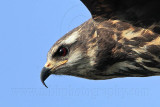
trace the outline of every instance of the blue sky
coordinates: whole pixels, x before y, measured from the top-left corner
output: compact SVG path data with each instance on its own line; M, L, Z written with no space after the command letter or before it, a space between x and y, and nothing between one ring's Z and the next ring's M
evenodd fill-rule
M90 80L69 76L50 76L46 81L47 86L49 87L48 89L43 86L40 80L40 73L41 69L45 63L46 59L47 53L51 46L61 37L66 33L77 26L88 20L91 16L89 12L83 4L78 0L0 0L0 68L0 107L54 107L121 107L159 107L160 103L159 96L160 98L160 77L134 78L120 78L108 80L94 81L96 80Z

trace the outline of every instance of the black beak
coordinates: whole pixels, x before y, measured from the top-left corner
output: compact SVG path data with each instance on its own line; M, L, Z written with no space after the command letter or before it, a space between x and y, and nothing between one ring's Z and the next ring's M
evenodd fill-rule
M46 88L48 88L44 82L51 74L50 69L51 71L51 69L44 67L43 66L43 70L42 68L40 79L41 77L41 81Z

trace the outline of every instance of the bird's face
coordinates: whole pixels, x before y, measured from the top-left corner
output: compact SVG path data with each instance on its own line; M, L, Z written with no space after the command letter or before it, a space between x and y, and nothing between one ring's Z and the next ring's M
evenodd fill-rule
M90 71L92 67L91 68L90 59L87 55L87 53L88 47L87 49L86 41L83 41L83 33L80 33L78 29L80 28L77 28L77 30L74 30L68 33L63 37L55 43L49 51L47 57L47 61L43 69L42 68L41 76L41 80L45 86L44 80L45 81L48 77L48 76L52 74L61 75L71 75L81 77L85 77L86 73ZM83 32L82 30L81 32Z

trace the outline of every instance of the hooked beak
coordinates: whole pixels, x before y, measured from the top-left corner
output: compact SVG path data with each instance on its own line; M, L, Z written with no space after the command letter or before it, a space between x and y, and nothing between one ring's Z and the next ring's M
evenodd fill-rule
M57 63L56 62L53 64L53 63L52 61L52 65L54 65L54 66L51 67L51 64L49 63L50 62L46 63L41 72L41 77L40 75L41 81L46 88L48 88L45 83L44 81L52 74L51 71L52 70L53 70L58 67L66 63L68 61L66 60L62 61L61 61ZM49 68L49 66L50 66L50 67Z
M50 69L51 71L51 69L44 67L43 68L41 72L41 76L40 77L41 81L46 88L48 88L45 83L44 81L51 75Z

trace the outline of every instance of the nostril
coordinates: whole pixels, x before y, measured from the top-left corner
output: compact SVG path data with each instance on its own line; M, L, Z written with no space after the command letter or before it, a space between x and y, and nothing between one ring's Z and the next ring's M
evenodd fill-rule
M49 63L49 65L48 63L46 67L48 67L52 64Z

